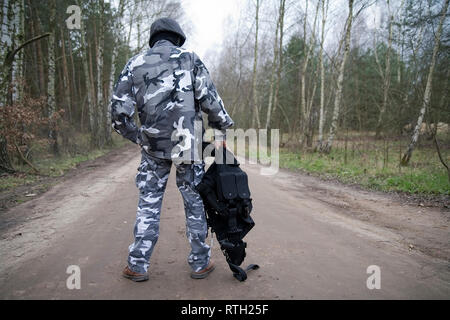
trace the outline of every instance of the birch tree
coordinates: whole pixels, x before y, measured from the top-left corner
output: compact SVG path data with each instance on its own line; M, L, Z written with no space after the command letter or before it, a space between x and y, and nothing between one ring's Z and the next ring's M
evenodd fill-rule
M72 95L71 90L70 79L69 75L66 51L64 37L64 33L63 29L60 29L61 41L62 56L61 57L63 68L63 77L64 96L64 100L65 104L68 109L68 113L67 118L68 116L69 121L71 121L72 113L72 103L71 99Z
M105 110L104 105L103 82L103 76L104 54L104 11L105 9L104 0L99 0L99 25L97 35L98 33L98 41L96 55L97 77L97 121L98 125L96 135L97 143L102 146L104 135L104 116Z
M12 100L15 101L19 100L23 95L23 86L19 84L19 81L22 80L23 76L24 50L20 50L16 55L13 63L12 86ZM16 0L14 7L14 35L16 38L15 42L21 43L25 40L24 25L24 0Z
M275 88L273 100L273 111L270 113L274 114L277 109L278 105L278 101L280 88L281 78L281 74L283 67L283 49L284 27L284 20L286 8L285 9L286 0L280 0L279 17L279 42L278 46L279 60L277 71L277 75L275 84Z
M53 118L56 111L56 84L55 80L56 72L55 51L56 39L56 0L50 0L50 34L48 42L48 69L47 92L47 97L48 113L50 120L49 137L53 144L53 151L56 155L59 152L58 147L57 138L56 125Z
M272 108L273 99L275 82L275 75L278 63L279 58L278 41L278 35L280 26L281 10L280 12L281 6L281 2L280 5L277 22L276 25L275 37L273 49L273 60L271 70L270 80L269 97L267 112L266 120L265 129L268 129L270 125Z
M333 114L331 123L330 127L330 131L326 145L322 146L321 151L328 154L331 150L334 139L337 131L338 121L339 117L342 98L345 66L350 48L350 41L351 31L353 16L353 0L349 0L348 3L349 13L346 21L346 25L344 41L344 50L342 59L340 64L338 78L337 80Z
M2 9L3 16L2 23L1 54L2 62L0 90L1 100L0 105L11 104L13 99L12 95L11 86L13 81L14 67L14 60L9 59L12 52L13 52L17 42L18 30L16 25L18 8L17 4L18 0L8 0L3 2Z
M417 122L412 135L411 141L406 151L403 155L401 161L401 165L406 166L409 162L412 156L412 154L419 139L420 131L423 121L424 116L426 112L431 99L432 81L436 60L440 45L442 30L450 0L445 0L440 16L441 16L439 24L438 29L435 35L435 42L428 74L427 79L426 86L422 101L422 105L419 114Z
M258 54L258 42L259 20L260 0L256 0L255 26L255 39L254 50L253 73L253 79L252 83L253 99L253 114L252 125L254 128L256 122L257 129L261 127L260 122L258 102L257 77Z
M83 19L81 19L81 26L80 24L81 29L80 31L81 45L83 49L83 66L84 80L86 91L88 111L89 123L91 132L95 131L94 110L92 92L90 86L91 82L89 74L89 50L86 39L85 40L86 28ZM78 5L80 6L80 2L81 1L77 0Z
M125 0L120 0L117 14L114 20L113 29L113 35L116 42L120 37L120 31L122 28L121 19L124 14L125 4ZM116 66L116 61L118 53L119 46L117 42L113 47L111 62L111 69L109 79L108 90L108 94L112 94L115 80ZM106 114L106 124L105 122L106 134L105 139L107 143L111 143L111 105L109 102Z
M384 122L384 116L386 112L388 101L389 90L390 86L391 76L390 60L392 43L393 29L393 21L394 19L390 7L390 1L386 0L387 4L389 21L388 24L388 41L386 54L385 61L385 69L383 73L380 64L377 58L378 69L379 67L379 71L383 79L383 100L381 108L378 119L376 130L376 137L379 138ZM376 53L378 48L374 48L375 56L377 57Z
M2 68L0 72L1 77L0 82L0 108L5 106L8 101L10 80L12 76L10 76L10 69L6 65L6 59L8 53L14 45L10 27L13 17L12 11L13 5L13 0L2 1L2 11L0 47L0 54ZM0 135L0 171L5 172L13 172L11 160L8 154L6 137Z
M321 39L319 55L320 80L320 100L319 123L319 128L317 148L319 150L321 149L323 141L324 112L325 94L324 96L325 90L325 72L323 58L324 45L325 35L325 28L328 9L329 0L322 0L322 16L321 35Z
M300 128L303 133L302 146L306 139L309 146L311 142L311 137L309 137L309 131L311 108L308 106L312 107L312 103L307 104L306 89L306 75L309 61L313 48L314 48L316 23L317 18L320 4L320 1L317 1L316 9L314 19L312 32L309 41L308 45L306 45L307 34L308 4L308 0L306 0L306 7L304 19L304 24L303 29L304 33L305 55L302 67L300 70L301 74L301 104L300 108L301 112L300 122L301 128ZM315 87L313 93L310 97L311 101L314 97Z

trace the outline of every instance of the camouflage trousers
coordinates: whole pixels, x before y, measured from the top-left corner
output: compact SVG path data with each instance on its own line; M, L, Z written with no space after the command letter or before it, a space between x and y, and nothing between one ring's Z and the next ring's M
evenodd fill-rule
M150 258L159 236L160 215L163 197L171 169L172 161L153 157L143 152L141 161L136 178L136 185L139 190L139 199L134 230L135 241L129 247L128 266L133 272L144 273L148 271ZM183 198L186 218L186 235L192 248L188 258L188 263L194 271L202 270L208 265L210 258L210 247L205 243L208 229L202 199L196 189L204 174L204 164L193 163L185 164L175 164L176 170L176 184Z

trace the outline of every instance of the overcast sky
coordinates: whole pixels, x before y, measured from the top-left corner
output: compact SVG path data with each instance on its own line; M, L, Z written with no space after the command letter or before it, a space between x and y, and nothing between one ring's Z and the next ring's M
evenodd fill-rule
M241 14L250 9L248 5L249 0L181 0L182 6L185 12L186 20L191 29L187 32L188 39L185 45L188 48L195 51L205 62L212 61L214 57L214 51L220 48L227 31L226 19L230 16L232 20L237 20ZM345 0L330 0L329 16L334 16L336 13L342 15L342 20L345 21L347 5ZM375 5L370 8L366 9L370 18L369 24L377 23L379 19L379 12ZM304 1L290 1L289 11L297 11L303 7ZM262 1L264 6L270 5L271 0ZM290 23L297 23L294 21L287 21L286 26ZM336 27L328 25L328 28L334 29ZM394 4L399 0L393 0ZM329 36L333 37L333 32ZM287 18L289 20L289 13Z
M224 24L228 16L238 17L240 12L241 7L245 1L241 0L182 0L182 6L185 11L187 20L192 24L192 30L188 35L188 40L185 46L190 49L195 51L200 57L206 57L208 50L213 50L217 47L221 46L224 35L226 26Z

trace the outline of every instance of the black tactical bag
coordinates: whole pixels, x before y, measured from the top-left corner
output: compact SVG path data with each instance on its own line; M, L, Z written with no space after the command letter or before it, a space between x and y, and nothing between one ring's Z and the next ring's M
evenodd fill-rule
M250 214L252 210L252 200L250 197L250 193L247 174L239 167L239 164L233 154L227 150L221 148L217 153L222 155L222 159L216 157L215 161L209 168L197 188L203 200L207 217L207 221L212 233L216 233L216 236L228 264L233 273L234 277L241 281L245 281L247 277L246 271L259 269L258 265L249 265L244 271L240 266L244 260L246 255L245 251L246 243L242 240L248 232L253 228L255 224Z

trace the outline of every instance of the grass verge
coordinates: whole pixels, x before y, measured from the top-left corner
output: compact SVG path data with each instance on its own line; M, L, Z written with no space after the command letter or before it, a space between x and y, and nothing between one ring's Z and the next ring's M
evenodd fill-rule
M388 192L393 191L397 191L415 194L437 194L450 195L450 186L447 175L444 169L436 165L431 164L425 167L413 166L402 168L398 166L375 165L373 161L361 159L357 160L355 159L347 160L347 163L343 162L338 151L334 151L328 155L323 155L316 153L298 154L283 150L280 153L280 167L293 170L302 170L326 178L333 178L341 182L349 184L357 184L372 189Z
M336 141L330 154L322 154L318 152L306 152L285 148L280 148L279 157L279 164L280 168L309 173L322 178L338 180L343 183L358 185L369 189L387 192L403 192L409 194L432 195L450 195L450 185L446 170L440 162L436 151L432 144L423 144L414 151L410 164L406 167L399 166L400 157L405 148L405 141L366 141L358 138L351 141ZM448 164L450 159L450 151L448 147L441 151ZM257 158L261 160L262 153ZM255 156L254 151L250 155Z

